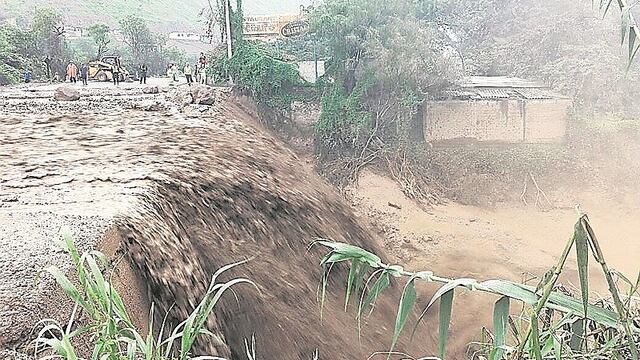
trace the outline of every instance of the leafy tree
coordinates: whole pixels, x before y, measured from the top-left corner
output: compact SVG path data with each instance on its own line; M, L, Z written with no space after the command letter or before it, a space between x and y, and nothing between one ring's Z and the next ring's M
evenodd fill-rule
M3 85L17 82L19 78L19 73L18 69L22 66L22 60L17 52L17 50L8 35L10 29L6 27L2 27L0 30L0 85Z
M134 63L138 64L141 60L145 60L145 55L157 49L158 45L157 40L144 19L135 15L129 15L120 21L121 30L124 38L124 43L130 48L133 58Z
M36 47L41 55L46 68L46 75L50 78L52 70L60 74L64 73L65 29L61 13L53 8L37 8L35 14L31 27L31 31L36 43Z
M93 39L97 48L97 54L96 58L99 59L103 56L107 49L107 47L111 41L109 33L110 33L110 29L107 25L103 24L94 24L87 29L89 34Z
M422 100L436 94L458 78L459 72L458 62L452 54L450 40L438 23L439 1L426 0L419 2L404 0L390 2L381 0L327 0L313 11L311 27L321 45L326 47L328 55L327 74L331 79L324 91L323 106L318 128L321 143L325 150L344 148L366 149L374 138L381 140L375 142L405 142L409 140L415 114Z

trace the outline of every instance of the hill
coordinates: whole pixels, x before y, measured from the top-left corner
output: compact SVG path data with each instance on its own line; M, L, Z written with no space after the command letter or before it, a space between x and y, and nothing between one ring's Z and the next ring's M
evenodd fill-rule
M208 6L208 0L67 0L59 0L54 3L48 0L0 0L0 12L28 21L29 16L34 12L37 7L54 7L63 12L67 23L73 26L83 26L96 22L102 22L115 27L121 18L129 14L137 14L146 19L153 30L161 32L182 31L196 31L202 28L201 20L198 15L203 7ZM270 14L283 14L296 13L301 5L309 5L312 0L281 0L277 1L257 0L243 1L245 13L257 15Z

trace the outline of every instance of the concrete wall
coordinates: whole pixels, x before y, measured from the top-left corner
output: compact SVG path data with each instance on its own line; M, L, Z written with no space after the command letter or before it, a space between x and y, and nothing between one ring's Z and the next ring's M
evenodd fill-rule
M426 103L424 110L424 134L426 142L432 142L452 140L461 140L499 142L559 142L564 139L567 117L568 100L526 100L505 99L501 100L478 100L472 101L460 100L434 101Z
M550 99L548 100L528 100L526 105L525 130L524 130L526 142L531 143L551 143L564 141L568 122L568 111L571 101L567 99Z

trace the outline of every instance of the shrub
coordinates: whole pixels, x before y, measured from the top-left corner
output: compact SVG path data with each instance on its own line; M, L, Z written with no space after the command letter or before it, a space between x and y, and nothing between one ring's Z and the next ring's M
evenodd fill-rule
M217 84L225 82L231 77L236 86L241 90L250 93L259 105L282 114L291 111L291 104L294 99L293 91L295 86L304 85L295 66L278 58L269 50L247 41L239 41L235 47L235 51L230 60L225 56L213 56L217 58L212 61L209 70L209 74Z

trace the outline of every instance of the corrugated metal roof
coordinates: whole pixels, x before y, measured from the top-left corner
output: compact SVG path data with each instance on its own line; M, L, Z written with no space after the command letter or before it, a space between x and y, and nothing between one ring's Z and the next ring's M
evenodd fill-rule
M526 99L548 99L561 98L565 98L565 97L549 89L527 88L520 88L515 90L519 95Z
M446 91L442 94L442 98L448 99L471 100L480 100L485 99L489 100L504 99L523 99L527 100L540 99L567 99L567 97L555 92L544 85L536 82L518 78L499 76L492 77L472 76L464 79L458 88L450 89Z
M507 89L493 88L484 88L482 89L475 89L475 93L476 93L478 97L488 99L506 99L510 97L510 93Z
M466 88L476 88L480 87L491 88L545 88L543 84L533 81L514 77L498 76L471 76L463 79L461 83L461 87Z

